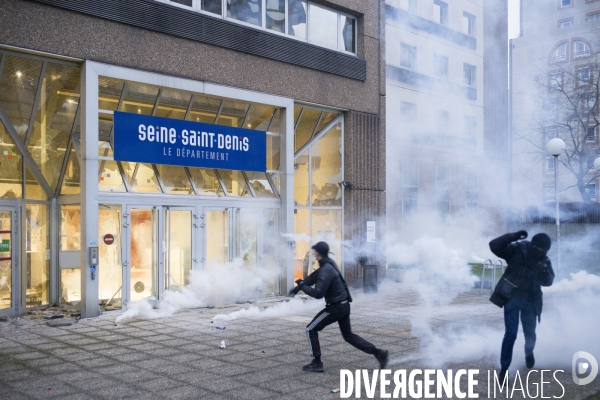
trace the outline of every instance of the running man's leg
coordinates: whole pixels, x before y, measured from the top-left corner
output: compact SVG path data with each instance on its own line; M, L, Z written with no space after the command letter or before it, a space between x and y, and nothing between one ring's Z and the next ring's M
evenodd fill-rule
M511 365L514 343L517 336L518 330L520 306L520 303L518 299L513 298L507 302L504 308L505 336L502 343L501 356L501 366L507 369Z
M525 339L525 356L529 356L533 355L533 351L536 343L536 331L537 315L534 304L525 304L521 309L521 321L524 335Z
M340 307L340 315L343 315L338 321L341 333L345 341L360 350L368 354L372 354L373 355L378 354L378 349L371 343L364 339L358 335L354 334L351 329L350 314L350 305L346 303L334 307Z
M318 332L325 328L326 326L336 322L339 317L338 313L334 311L332 312L327 306L325 309L321 310L307 326L306 329L307 340L309 345L311 356L319 361L321 355L320 344L318 338Z

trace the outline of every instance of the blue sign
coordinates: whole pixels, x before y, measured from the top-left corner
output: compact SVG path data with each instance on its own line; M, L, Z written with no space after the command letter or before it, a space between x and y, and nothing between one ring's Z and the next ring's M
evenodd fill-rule
M261 131L158 117L114 111L114 159L120 161L150 163L220 169L266 172L266 133Z

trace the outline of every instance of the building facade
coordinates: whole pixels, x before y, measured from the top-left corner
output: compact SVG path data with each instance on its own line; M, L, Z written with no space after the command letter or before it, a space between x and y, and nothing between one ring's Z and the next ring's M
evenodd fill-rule
M506 205L502 201L508 187L508 115L507 2L492 2L457 0L441 1L387 0L386 5L386 56L388 168L388 220L398 220L415 213L436 213L444 218L450 215L485 211L501 216Z
M545 150L546 142L555 137L562 138L567 146L559 164L559 202L598 202L598 174L593 165L600 152L598 148L598 44L598 29L600 25L600 2L592 0L555 0L535 1L521 0L521 35L511 42L512 114L514 200L516 206L542 205L555 202L555 160Z
M237 262L248 268L277 268L277 274L264 282L260 290L263 295L285 293L304 272L315 267L308 248L317 240L329 241L348 281L359 284L363 273L351 248L365 246L367 221L378 220L385 212L385 70L379 61L383 51L379 23L383 7L378 1L228 0L176 0L95 1L17 0L0 5L0 88L0 138L3 148L0 206L2 250L0 279L1 315L12 315L52 303L76 304L87 318L105 311L126 309L129 303L144 299L159 302L167 292L188 284L192 272L218 270ZM369 262L378 264L384 275L385 257L375 250ZM376 237L381 238L386 227L379 223ZM374 188L368 191L353 191L352 186Z

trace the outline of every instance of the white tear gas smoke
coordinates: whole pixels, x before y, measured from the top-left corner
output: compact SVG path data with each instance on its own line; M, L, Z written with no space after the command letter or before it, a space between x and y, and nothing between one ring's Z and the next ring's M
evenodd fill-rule
M185 308L196 308L210 305L230 303L242 299L260 296L267 282L277 279L280 269L276 266L269 266L257 267L244 265L243 259L236 259L232 262L224 264L212 264L205 270L191 270L190 275L190 284L175 290L166 290L163 298L155 310L149 301L143 300L129 305L127 311L120 315L114 322L118 323L131 318L138 318L151 319L169 317L179 310Z
M227 314L219 314L213 317L213 321L230 321L240 319L259 319L274 318L292 315L299 315L316 312L324 307L323 301L319 300L306 300L296 297L289 301L279 303L273 306L262 309L256 306L252 306L246 309L240 310Z

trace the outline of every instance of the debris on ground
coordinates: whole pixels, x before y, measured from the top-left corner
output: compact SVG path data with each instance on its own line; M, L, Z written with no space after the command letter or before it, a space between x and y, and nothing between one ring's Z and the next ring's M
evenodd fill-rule
M220 346L221 349L225 349L226 347L225 342L226 341L222 340Z
M8 322L8 318L7 316L4 316L0 317L0 322Z
M224 326L216 326L216 329L220 330L224 330L227 328Z
M340 390L338 387L337 389L333 389L329 392L334 393L339 393L340 391Z

